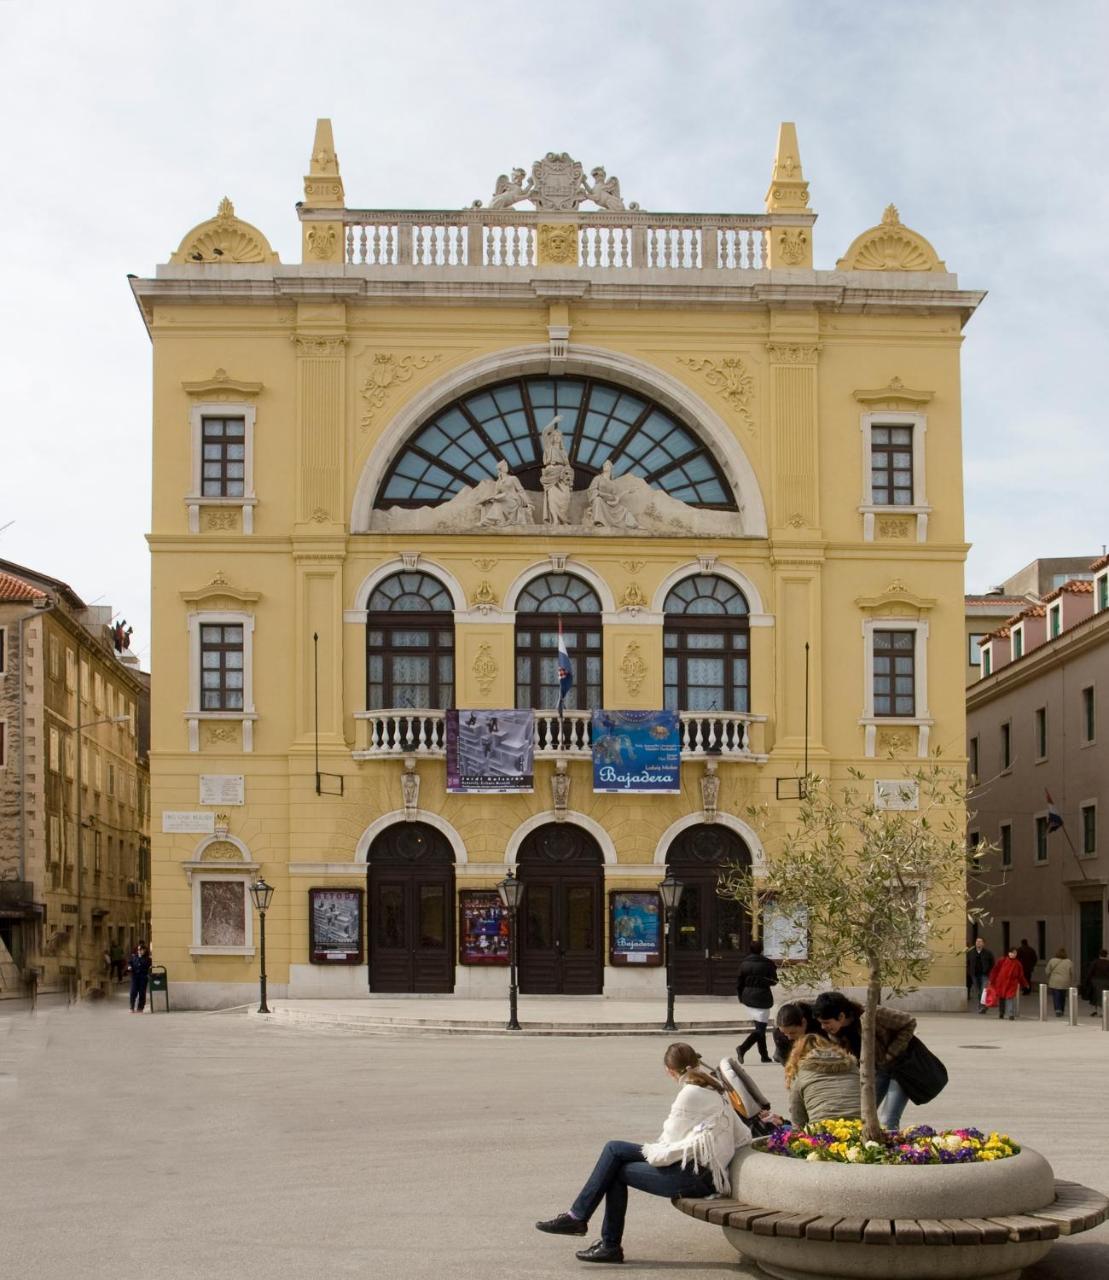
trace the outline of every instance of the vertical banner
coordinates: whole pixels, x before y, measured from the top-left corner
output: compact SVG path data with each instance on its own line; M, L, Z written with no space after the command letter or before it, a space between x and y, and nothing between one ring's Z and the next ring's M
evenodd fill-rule
M534 716L532 710L477 710L453 709L446 712L446 758L447 792L456 794L509 793L513 792L528 793L534 791Z
M600 793L626 792L671 794L680 792L680 725L677 711L617 711L595 710L592 715L592 738L594 791Z

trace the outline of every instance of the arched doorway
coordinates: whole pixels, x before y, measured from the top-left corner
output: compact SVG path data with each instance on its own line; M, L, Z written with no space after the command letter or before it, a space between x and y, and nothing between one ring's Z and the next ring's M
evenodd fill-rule
M603 990L603 854L596 840L586 831L572 823L549 823L526 835L518 854L519 877L526 886L521 910L519 947L520 991L526 994L600 994Z
M667 852L667 865L684 887L675 920L674 959L674 983L677 993L689 995L735 995L739 964L748 951L750 939L750 916L736 901L720 898L715 891L720 871L731 862L749 867L752 855L744 841L727 826L701 823L679 832Z
M368 852L368 945L370 990L376 992L448 993L454 990L454 857L449 843L441 833L425 823L403 822L385 829L373 840Z

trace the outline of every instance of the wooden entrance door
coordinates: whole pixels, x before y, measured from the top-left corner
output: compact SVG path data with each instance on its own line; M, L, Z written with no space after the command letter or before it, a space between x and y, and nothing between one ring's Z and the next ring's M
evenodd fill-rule
M603 853L591 835L571 823L550 823L527 835L518 854L519 876L525 887L519 922L520 991L527 994L600 994L603 990Z
M730 829L714 824L701 824L682 831L671 844L666 862L684 888L675 919L674 958L674 986L679 995L735 995L739 964L750 948L750 916L737 902L716 896L718 875L727 863L750 864L750 852L741 838Z
M373 992L450 993L454 988L454 853L442 834L424 823L400 823L379 834L369 849L368 893L369 985Z

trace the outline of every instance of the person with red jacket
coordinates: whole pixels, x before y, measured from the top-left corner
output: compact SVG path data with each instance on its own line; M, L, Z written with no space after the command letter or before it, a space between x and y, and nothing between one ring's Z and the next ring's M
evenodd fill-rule
M989 986L997 998L1000 1018L1015 1019L1019 998L1019 994L1024 982L1024 970L1018 957L1018 949L1011 946L1006 955L998 960L990 971Z

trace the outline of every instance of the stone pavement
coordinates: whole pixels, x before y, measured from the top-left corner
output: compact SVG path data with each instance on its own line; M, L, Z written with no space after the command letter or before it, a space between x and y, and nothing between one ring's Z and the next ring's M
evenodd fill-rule
M299 1028L234 1012L132 1017L118 998L99 1006L0 1015L0 1271L21 1280L263 1280L310 1280L349 1276L414 1280L536 1280L593 1274L572 1257L577 1241L535 1233L532 1222L567 1206L606 1137L656 1137L673 1093L659 1061L668 1037L573 1038L353 1035L337 1029ZM1105 1107L1109 1037L1084 1013L1077 1028L1027 1019L1011 1023L970 1015L921 1015L920 1034L948 1063L952 1083L933 1105L906 1113L936 1124L970 1123L1003 1129L1049 1156L1059 1176L1107 1189L1109 1122ZM666 1201L632 1195L622 1277L751 1276L718 1230L676 1213ZM1109 1280L1108 1225L1058 1246L1026 1280ZM736 1038L723 1030L689 1037L706 1059L730 1052ZM775 1101L782 1099L781 1068L754 1066Z

